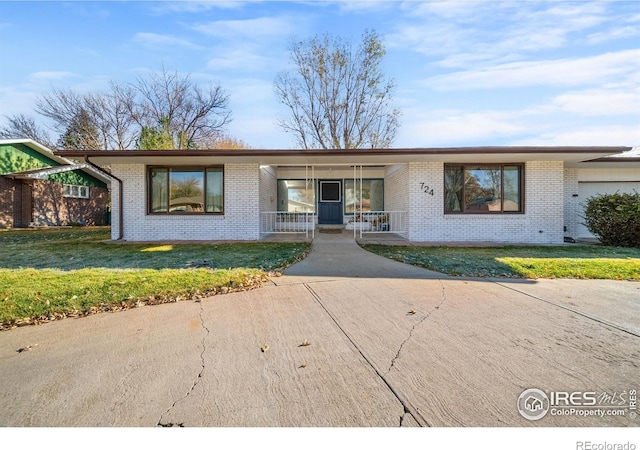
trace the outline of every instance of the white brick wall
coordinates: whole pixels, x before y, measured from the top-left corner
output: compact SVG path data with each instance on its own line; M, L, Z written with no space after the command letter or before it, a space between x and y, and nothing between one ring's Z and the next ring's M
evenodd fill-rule
M564 225L566 228L564 235L571 237L576 237L578 224L583 209L580 205L580 199L578 196L578 168L564 168Z
M525 214L501 215L444 214L444 162L431 162L429 163L410 163L408 173L409 219L410 230L408 238L412 241L428 241L439 242L456 241L460 242L487 241L514 243L555 244L563 242L564 209L563 162L526 162L525 167ZM421 189L422 182L434 190L434 195L430 195Z
M123 181L124 195L124 240L133 241L177 240L259 240L259 166L255 164L227 164L224 168L224 215L193 215L185 216L173 215L169 216L147 215L147 200L145 166L140 164L112 165L112 173ZM113 189L112 201L113 205L112 238L116 239L118 235L118 207L119 201L117 189Z
M407 238L412 241L452 242L479 241L543 244L563 243L563 226L570 223L573 212L568 210L565 218L565 208L572 193L573 172L564 170L562 162L526 162L525 167L525 214L483 215L444 214L444 162L430 162L388 167L385 176L385 210L408 211L409 231ZM153 216L146 213L145 165L112 165L113 174L124 181L124 239L131 241L176 240L259 240L259 211L275 211L277 191L275 174L268 168L260 169L257 164L226 164L225 169L225 214L220 216ZM118 188L113 188L112 236L116 240L118 233ZM423 192L426 186L433 190L433 194ZM569 183L565 188L565 177Z
M259 182L260 190L260 212L273 212L277 210L277 177L275 171L272 167L264 167L260 169L260 178Z
M386 171L384 181L384 208L388 211L408 211L409 207L408 184L408 174L409 170L407 165L400 165L396 166L390 166ZM407 237L404 233L403 236Z
M402 165L400 166L392 166L387 169L384 180L384 192L385 210L406 211L408 208L408 203L409 199L407 195L408 181L407 177L408 171L408 165Z

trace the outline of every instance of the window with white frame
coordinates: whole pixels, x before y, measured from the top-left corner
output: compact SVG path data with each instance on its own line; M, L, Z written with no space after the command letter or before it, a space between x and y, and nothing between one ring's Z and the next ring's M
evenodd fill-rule
M89 198L89 187L87 186L74 185L64 184L63 187L63 196L71 198Z

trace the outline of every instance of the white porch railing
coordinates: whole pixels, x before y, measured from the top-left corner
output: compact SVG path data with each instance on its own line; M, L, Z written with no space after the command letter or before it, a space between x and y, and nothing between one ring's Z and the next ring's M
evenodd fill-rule
M407 211L371 211L369 212L363 212L356 214L353 220L350 224L356 232L360 231L360 236L364 233L389 233L402 234L408 232L407 219Z
M308 238L310 233L313 238L315 227L315 215L311 213L279 212L262 212L260 216L260 230L261 234L281 233L305 233Z

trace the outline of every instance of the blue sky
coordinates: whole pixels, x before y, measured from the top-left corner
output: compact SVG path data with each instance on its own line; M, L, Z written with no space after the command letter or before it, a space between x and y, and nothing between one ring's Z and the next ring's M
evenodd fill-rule
M276 119L287 114L273 93L273 81L277 73L288 68L287 48L289 40L328 32L357 42L365 28L374 29L383 37L387 50L383 71L396 82L395 104L403 113L395 147L502 145L640 145L640 1L578 1L552 0L488 1L484 0L434 1L342 1L120 2L92 1L0 2L0 124L8 114L32 113L37 96L55 88L72 88L82 92L104 90L110 80L134 81L137 77L162 68L191 75L193 81L219 84L229 92L233 119L227 131L256 148L293 148L294 141L277 126Z

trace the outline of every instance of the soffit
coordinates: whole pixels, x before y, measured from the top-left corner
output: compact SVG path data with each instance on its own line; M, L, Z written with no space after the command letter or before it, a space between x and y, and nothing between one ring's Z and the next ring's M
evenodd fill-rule
M123 164L177 165L254 164L274 166L303 166L308 165L323 166L368 165L384 166L417 162L480 163L504 163L532 161L562 161L571 164L617 154L627 151L628 147L458 147L451 148L349 150L253 150L219 151L207 150L191 151L187 150L165 151L137 151L55 152L60 156L78 158L88 156L92 162L100 165Z

